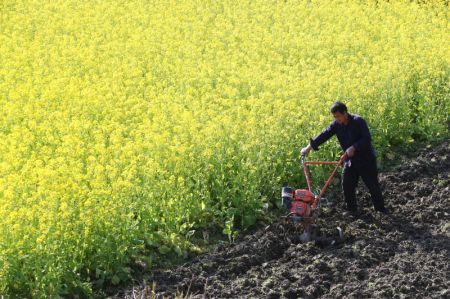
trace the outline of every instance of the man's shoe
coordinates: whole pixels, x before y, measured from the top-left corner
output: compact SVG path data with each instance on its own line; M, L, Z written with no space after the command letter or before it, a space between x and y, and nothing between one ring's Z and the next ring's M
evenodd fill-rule
M380 224L386 224L390 222L391 222L392 218L388 209L384 208L382 209L377 209L375 210L376 212L375 218L379 221Z
M376 209L376 213L377 212L381 213L385 215L389 215L390 213L390 211L386 208L385 207L381 209Z

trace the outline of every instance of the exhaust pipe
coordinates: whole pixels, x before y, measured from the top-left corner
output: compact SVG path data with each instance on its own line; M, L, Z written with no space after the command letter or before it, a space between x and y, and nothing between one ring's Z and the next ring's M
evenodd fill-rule
M289 187L282 187L281 194L282 201L282 205L285 209L290 210L291 208L291 202L293 201L293 197L294 189Z

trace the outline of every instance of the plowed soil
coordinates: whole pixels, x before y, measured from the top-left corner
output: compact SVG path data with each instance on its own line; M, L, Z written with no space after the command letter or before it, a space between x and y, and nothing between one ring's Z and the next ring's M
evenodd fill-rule
M332 193L338 204L323 208L318 224L322 231L332 234L338 225L344 229L347 239L341 244L327 245L319 242L299 243L296 226L280 220L251 234L240 237L235 243L218 246L213 252L201 255L189 262L169 270L154 270L148 282L119 293L115 298L150 298L152 281L156 282L156 298L171 298L182 294L191 298L426 298L450 298L450 144L448 140L437 146L425 148L407 157L396 167L387 172L380 173L380 181L387 206L391 212L387 217L374 212L370 199L370 195L361 181L358 190L358 204L363 213L358 217L342 217L342 196L340 192Z

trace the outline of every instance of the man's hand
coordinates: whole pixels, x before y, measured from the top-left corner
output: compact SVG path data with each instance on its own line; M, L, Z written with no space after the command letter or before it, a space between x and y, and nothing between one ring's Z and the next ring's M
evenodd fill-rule
M307 156L311 150L312 148L310 144L307 145L309 146L307 146L303 148L302 147L301 154L303 156Z
M346 155L347 153L348 157L353 157L355 153L356 150L354 146L349 147L346 151Z

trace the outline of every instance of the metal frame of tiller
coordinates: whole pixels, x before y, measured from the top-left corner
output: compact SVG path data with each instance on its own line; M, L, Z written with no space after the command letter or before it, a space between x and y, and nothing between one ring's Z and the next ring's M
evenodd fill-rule
M302 155L301 160L302 166L303 164L303 169L306 179L308 187L308 190L313 193L312 186L312 180L311 175L307 166L308 165L316 164L327 165L336 165L336 166L330 175L324 186L320 191L319 195L317 195L312 206L312 210L314 211L318 206L319 205L323 195L331 182L336 173L338 168L342 165L347 156L346 152L340 157L339 161L305 161L305 157L306 156Z

